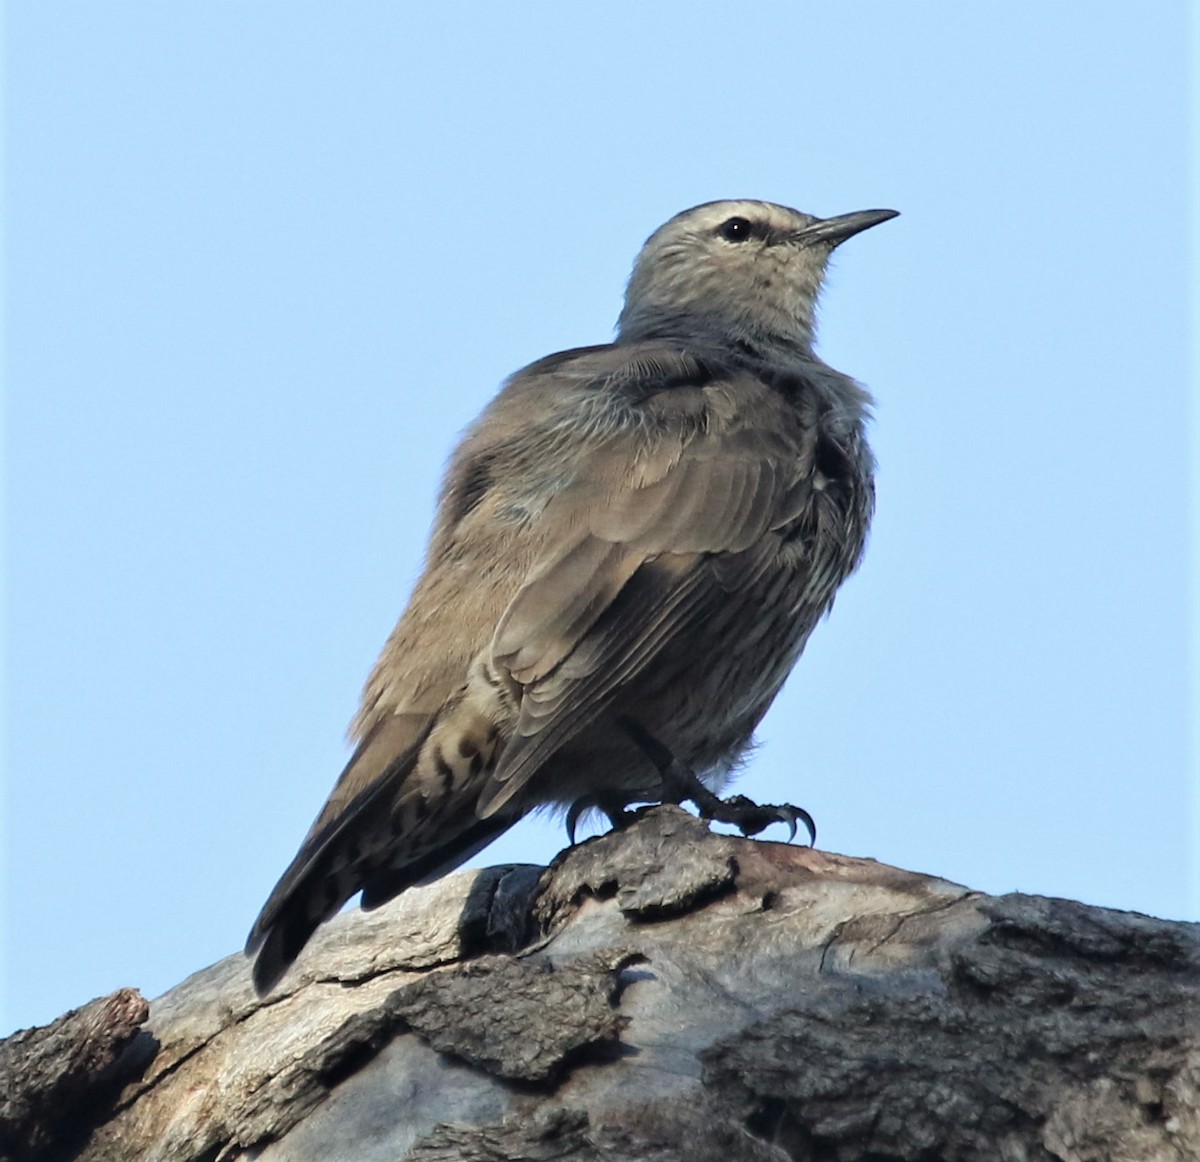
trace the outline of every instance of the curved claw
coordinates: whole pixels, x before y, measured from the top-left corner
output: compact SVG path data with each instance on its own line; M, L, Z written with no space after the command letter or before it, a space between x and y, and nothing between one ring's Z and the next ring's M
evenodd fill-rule
M635 817L625 810L621 798L602 795L584 795L569 806L564 821L570 844L576 844L575 832L579 821L586 811L595 810L601 812L608 820L612 829L619 829L629 824Z
M798 823L803 823L809 836L809 846L815 846L816 832L815 822L809 812L803 808L789 804L780 805L765 805L760 808L764 815L773 815L774 818L766 822L762 826L769 826L771 822L785 823L789 829L788 843L792 842L796 835Z
M781 813L786 815L786 820L781 818L780 822L787 821L789 828L789 844L794 840L797 829L797 822L802 822L808 832L810 848L815 846L816 832L815 822L809 812L802 808L789 804L777 808Z
M576 800L569 808L566 814L564 822L568 837L569 845L574 846L576 842L576 828L579 820L583 813L595 806L588 797L584 797Z

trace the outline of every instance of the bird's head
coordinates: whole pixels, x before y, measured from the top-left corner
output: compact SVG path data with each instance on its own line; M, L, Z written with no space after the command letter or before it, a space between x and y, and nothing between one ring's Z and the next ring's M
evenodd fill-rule
M618 326L618 342L650 338L673 338L689 341L740 342L755 347L810 347L814 338L815 309L830 254L841 242L864 230L898 215L894 210L868 210L822 219L774 203L746 200L708 202L676 215L650 236L635 262Z

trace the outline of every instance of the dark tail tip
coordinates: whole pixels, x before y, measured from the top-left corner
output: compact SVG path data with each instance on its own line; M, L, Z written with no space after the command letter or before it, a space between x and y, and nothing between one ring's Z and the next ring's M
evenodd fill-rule
M279 916L264 935L253 934L246 950L249 955L257 953L252 972L252 981L257 994L261 999L271 992L290 968L321 922L307 913L292 909Z

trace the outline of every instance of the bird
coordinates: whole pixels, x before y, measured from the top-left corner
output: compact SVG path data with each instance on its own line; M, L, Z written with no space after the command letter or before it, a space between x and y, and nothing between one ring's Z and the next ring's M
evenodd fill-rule
M246 946L259 996L274 988L316 930L357 893L366 910L460 866L533 809L565 811L571 840L580 814L595 810L620 826L632 804L692 801L703 818L735 823L749 836L777 820L816 831L803 809L719 796L751 747L755 730L844 580L860 563L874 506L874 460L865 435L873 400L865 388L815 355L817 302L832 251L847 239L898 215L884 208L821 218L775 203L745 199L707 202L679 213L651 234L635 260L613 342L552 353L512 375L460 441L445 473L423 571L367 682L350 734L356 747L319 815L255 921Z

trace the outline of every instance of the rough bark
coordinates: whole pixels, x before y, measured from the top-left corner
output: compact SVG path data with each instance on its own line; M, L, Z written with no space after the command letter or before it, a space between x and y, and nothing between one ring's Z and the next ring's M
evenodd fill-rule
M201 971L139 1014L136 994L123 992L0 1045L0 1142L8 1159L308 1162L314 1160L688 1162L885 1162L1151 1160L1200 1158L1200 927L1031 896L988 897L931 877L819 851L718 835L679 809L659 808L628 829L569 849L550 868L506 867L452 876L376 912L345 914L323 930L276 992L259 1001L240 955Z
M110 996L97 999L43 1027L22 1031L0 1042L0 1157L38 1157L63 1150L86 1137L95 1118L102 1115L119 1094L123 1073L116 1065L149 1016L149 1005L135 989L122 989Z

